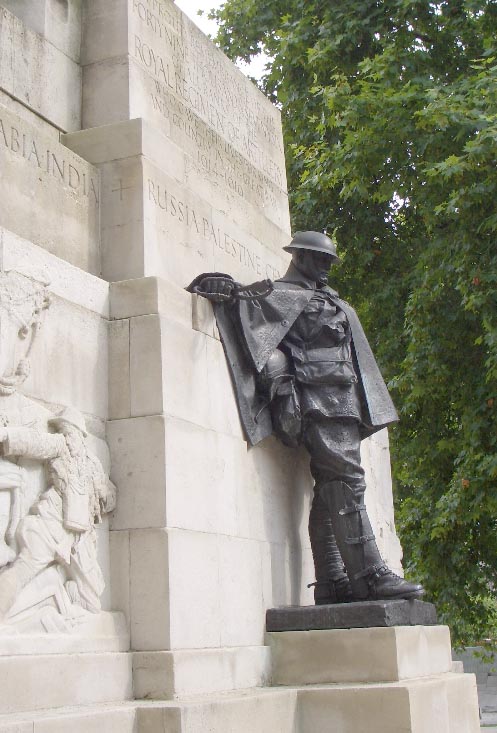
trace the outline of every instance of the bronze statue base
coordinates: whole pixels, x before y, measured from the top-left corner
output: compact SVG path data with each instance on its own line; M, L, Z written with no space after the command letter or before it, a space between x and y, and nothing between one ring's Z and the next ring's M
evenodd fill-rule
M291 606L269 609L266 614L266 631L271 632L358 628L404 626L423 625L428 626L437 624L436 608L433 604L417 600L397 600L393 601L374 601L312 606Z

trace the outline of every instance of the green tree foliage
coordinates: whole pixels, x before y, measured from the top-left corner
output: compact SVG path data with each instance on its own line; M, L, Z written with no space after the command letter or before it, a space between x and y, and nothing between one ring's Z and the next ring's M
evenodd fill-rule
M495 633L494 591L497 581L497 44L497 2L493 0L450 0L438 3L397 0L265 0L228 0L214 15L220 24L218 43L231 58L248 60L263 49L272 57L260 86L282 109L294 229L336 229L343 262L332 281L358 309L400 411L402 421L391 437L399 531L406 551L405 564L410 575L423 581L443 618L453 625L456 641L473 641Z

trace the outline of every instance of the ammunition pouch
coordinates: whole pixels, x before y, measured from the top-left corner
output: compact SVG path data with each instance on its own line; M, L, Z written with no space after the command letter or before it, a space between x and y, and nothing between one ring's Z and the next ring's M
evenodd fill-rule
M299 397L295 385L295 379L292 372L292 365L289 357L279 349L275 349L261 373L261 384L269 399L273 430L276 436L286 445L290 447L296 447L300 444L302 435L302 420Z

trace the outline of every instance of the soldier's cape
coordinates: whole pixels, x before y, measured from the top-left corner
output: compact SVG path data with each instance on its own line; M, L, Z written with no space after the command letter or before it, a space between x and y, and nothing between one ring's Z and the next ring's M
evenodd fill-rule
M273 283L274 289L268 296L253 300L237 300L214 304L215 315L235 391L240 417L248 441L254 446L273 432L269 405L257 388L257 377L273 352L283 339L314 294L314 289L300 285L285 277ZM338 297L337 292L328 287L324 287L335 304L344 311L350 324L353 344L367 414L363 418L362 435L365 437L398 420L398 416L356 312L350 305ZM195 279L187 289L191 292L199 292L198 285L206 276L220 273L204 273Z

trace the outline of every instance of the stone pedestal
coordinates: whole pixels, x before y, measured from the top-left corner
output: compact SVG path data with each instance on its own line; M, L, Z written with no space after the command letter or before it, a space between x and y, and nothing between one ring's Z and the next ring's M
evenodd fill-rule
M476 733L480 730L475 676L452 672L449 628L441 626L397 626L392 628L340 629L300 632L272 632L267 635L272 654L273 684L297 688L299 730L305 733L333 730L345 733L366 730L376 733L407 731L414 733L441 731L445 733Z

